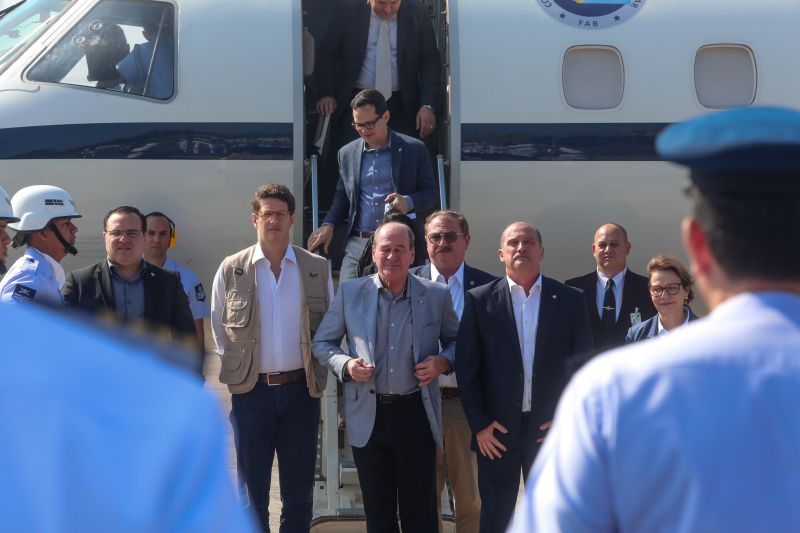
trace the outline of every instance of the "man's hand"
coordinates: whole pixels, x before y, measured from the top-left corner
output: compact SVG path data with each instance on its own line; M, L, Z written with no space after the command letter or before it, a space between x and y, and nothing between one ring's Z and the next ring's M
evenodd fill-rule
M328 253L330 244L333 238L334 230L332 226L326 224L321 226L309 236L308 245L307 247L310 252L313 252L321 246L323 246L326 254Z
M432 133L436 125L436 118L434 113L429 107L421 106L416 116L416 127L419 132L420 138L426 138Z
M346 363L345 370L352 378L356 382L364 383L368 381L372 375L375 367L361 358L354 358Z
M419 380L418 387L423 387L428 385L441 374L449 369L450 363L446 358L438 355L429 355L421 362L415 365L415 377Z
M316 108L318 112L322 115L329 115L334 113L337 107L337 102L333 97L327 96L319 99L316 104Z
M504 434L508 433L507 429L495 420L488 426L476 434L476 439L480 451L483 456L491 460L502 457L502 453L508 450L494 435L495 429Z
M539 426L539 430L545 432L545 435L541 436L542 437L537 438L536 442L541 444L544 440L546 435L547 430L551 427L552 423L552 420L542 424Z
M404 214L407 214L409 210L409 206L407 201L405 197L397 193L391 193L385 198L385 203L391 204L393 210Z

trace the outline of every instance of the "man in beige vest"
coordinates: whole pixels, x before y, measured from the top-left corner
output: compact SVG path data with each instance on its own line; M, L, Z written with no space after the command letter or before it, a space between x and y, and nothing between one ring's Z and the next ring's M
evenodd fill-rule
M213 333L221 360L220 382L227 384L232 395L232 418L235 428L238 469L246 487L250 505L267 533L271 468L275 452L278 456L281 500L281 532L308 532L312 516L312 496L321 395L325 387L326 371L311 354L310 342L333 296L333 289L325 259L289 244L295 209L295 198L286 186L266 183L258 189L252 199L252 221L257 233L257 244L226 258L219 267L213 283L211 320Z

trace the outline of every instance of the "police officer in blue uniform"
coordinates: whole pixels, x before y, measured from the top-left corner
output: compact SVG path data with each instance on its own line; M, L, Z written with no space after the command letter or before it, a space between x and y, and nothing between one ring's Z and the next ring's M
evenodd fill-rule
M753 107L716 113L666 128L655 145L662 159L690 167L692 213L682 221L682 237L698 289L712 313L668 334L596 357L576 375L561 398L555 420L530 476L526 494L510 533L568 531L572 533L626 531L670 532L683 531L799 531L800 517L797 494L800 476L800 293L800 111L779 108Z
M8 245L12 242L6 230L8 223L19 221L19 218L14 216L13 210L9 196L4 189L0 186L0 278L6 271L5 261L7 260Z
M14 263L0 283L0 303L36 301L59 305L64 303L61 292L66 276L60 261L68 254L78 254L75 245L77 229L71 219L81 217L70 195L61 188L48 185L34 185L19 190L11 200L13 211L20 221L10 223L9 227L15 230L16 234L12 242L12 247L27 246L25 254Z

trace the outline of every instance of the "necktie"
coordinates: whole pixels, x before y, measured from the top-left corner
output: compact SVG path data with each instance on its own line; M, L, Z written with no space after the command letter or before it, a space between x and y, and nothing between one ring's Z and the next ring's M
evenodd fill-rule
M387 101L391 97L392 91L392 77L391 54L391 49L389 33L389 21L385 19L381 19L380 24L376 55L375 76L375 89L383 94Z
M616 315L614 289L614 283L613 279L608 279L605 289L602 312L602 316L601 320L603 325L603 329L606 333L610 333L613 329L616 321Z

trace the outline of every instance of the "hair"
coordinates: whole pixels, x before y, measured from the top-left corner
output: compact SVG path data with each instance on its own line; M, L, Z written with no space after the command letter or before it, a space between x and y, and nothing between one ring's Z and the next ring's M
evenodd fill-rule
M378 226L373 234L373 237L377 235L380 230L385 226L389 224L398 224L402 225L405 229L407 233L409 238L410 247L409 249L413 251L415 248L415 236L414 231L411 225L406 223L400 219L394 220L388 220L388 221L384 219L379 226ZM393 214L390 216L397 216L397 214ZM403 215L403 217L408 218L407 216Z
M684 289L688 291L686 299L686 303L690 303L694 298L694 293L693 289L694 281L687 268L676 258L672 256L659 254L653 257L648 263L647 268L649 278L654 272L665 271L672 272L678 276Z
M351 101L350 106L353 110L370 105L374 107L376 114L379 116L383 115L387 108L386 100L381 92L373 89L364 89L356 94Z
M596 232L601 228L604 226L608 225L616 227L619 231L623 234L625 242L628 242L628 235L627 231L624 227L619 224L614 222L610 222L610 223L603 224Z
M437 210L432 213L426 218L424 226L425 232L426 234L429 225L431 224L434 219L441 218L450 218L455 219L458 223L462 232L466 235L469 235L469 226L467 221L463 214L459 212L451 210Z
M142 232L146 232L147 227L146 218L137 208L130 206L120 206L109 211L105 216L103 220L103 230L105 230L107 226L107 222L110 217L115 214L134 214L138 216L141 222L141 226Z
M517 221L512 223L505 227L501 233L500 240L500 246L502 247L504 244L504 236L507 229L514 225L519 224L523 224L528 226L532 228L537 239L539 247L543 246L542 234L541 234L540 230L531 224L523 221Z
M262 199L272 198L280 200L286 203L290 214L294 214L295 210L295 199L289 188L281 184L268 183L259 187L251 199L251 205L254 213L259 212L261 207L260 202Z
M721 267L732 280L753 279L764 279L794 282L800 281L800 246L796 245L800 237L800 211L796 194L776 195L753 195L745 197L723 197L704 194L695 187L690 187L688 193L694 201L693 215L704 233L712 254Z

